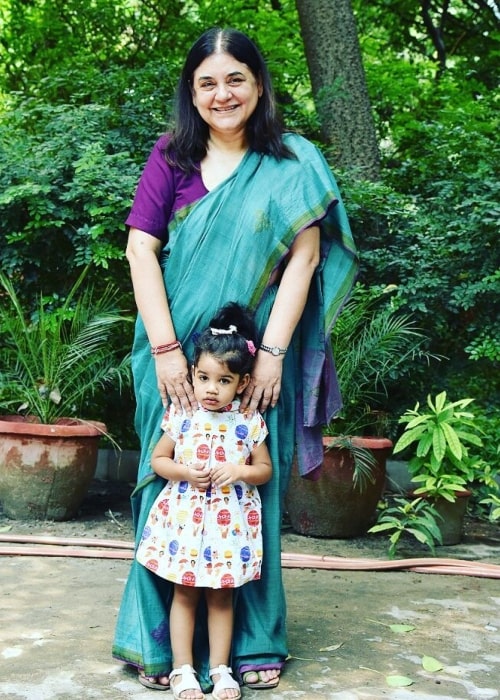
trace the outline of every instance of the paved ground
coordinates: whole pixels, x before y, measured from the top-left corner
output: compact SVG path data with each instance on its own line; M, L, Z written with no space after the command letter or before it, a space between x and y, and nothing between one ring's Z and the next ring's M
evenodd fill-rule
M290 654L289 662L278 691L243 691L244 700L272 700L322 698L336 700L416 699L483 700L500 697L500 584L498 578L399 571L354 571L284 568L284 577L288 594ZM117 609L129 567L128 560L6 555L0 557L0 698L34 700L84 700L100 698L142 700L173 696L142 688L131 672L109 656ZM96 484L78 519L69 523L23 523L0 518L0 532L10 526L9 534L28 534L129 540L131 531L128 507L103 485ZM385 542L372 536L347 541L310 539L283 530L283 551L339 557L344 561L385 559ZM500 534L496 531L475 532L472 528L461 545L439 549L439 556L499 565L496 575L500 575ZM388 682L393 675L408 676L413 685L394 689ZM443 668L433 672L423 668L423 657L435 658ZM427 551L412 549L401 556L427 556ZM414 627L411 631L399 632L391 626L400 623Z

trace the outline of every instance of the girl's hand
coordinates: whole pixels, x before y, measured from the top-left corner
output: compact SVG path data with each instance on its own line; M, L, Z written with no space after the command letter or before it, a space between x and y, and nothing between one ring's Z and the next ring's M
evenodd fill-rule
M186 480L193 486L201 490L207 490L210 486L212 480L209 468L203 463L193 463L188 465L187 466Z
M187 360L180 349L155 356L156 370L158 386L163 406L167 406L169 397L176 411L181 412L183 408L188 415L192 415L192 411L196 409L197 405L190 379L190 372L187 364Z
M277 404L280 393L282 372L283 356L276 357L264 351L260 350L258 353L253 372L248 385L242 397L241 404L241 411L246 413L251 416L257 409L264 413L268 407L273 407Z
M210 476L211 478L211 483L220 488L220 487L229 485L241 479L239 471L238 465L228 462L221 462L212 468Z

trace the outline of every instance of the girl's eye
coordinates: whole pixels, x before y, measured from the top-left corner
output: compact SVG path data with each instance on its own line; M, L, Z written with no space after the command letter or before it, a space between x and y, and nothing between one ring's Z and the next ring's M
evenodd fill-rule
M230 380L226 378L223 378L219 381L221 381L221 384L226 385L230 383Z

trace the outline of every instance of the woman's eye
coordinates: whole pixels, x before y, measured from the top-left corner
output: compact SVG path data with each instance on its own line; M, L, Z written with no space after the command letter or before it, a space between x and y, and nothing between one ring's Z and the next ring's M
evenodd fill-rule
M200 84L201 89L210 89L214 87L214 83L211 81L205 81Z
M229 82L230 85L237 85L243 82L243 79L238 77L239 78L236 77L232 78L231 78Z

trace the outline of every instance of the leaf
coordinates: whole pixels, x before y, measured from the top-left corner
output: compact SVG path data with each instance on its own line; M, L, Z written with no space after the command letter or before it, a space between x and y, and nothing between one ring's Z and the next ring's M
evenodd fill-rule
M404 633L406 633L415 630L415 626L407 624L391 624L389 626L392 631L399 634Z
M335 651L341 647L342 647L344 643L343 642L325 647L319 649L320 652Z
M436 659L432 657L428 656L423 656L422 661L422 665L425 670L432 673L439 671L443 669L443 665Z
M0 527L0 532L2 533L10 531L12 528L12 526L11 525L8 525Z
M409 678L404 676L394 675L389 675L391 676L386 676L386 680L387 684L391 687L404 687L409 686L413 684L413 680Z

